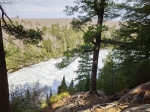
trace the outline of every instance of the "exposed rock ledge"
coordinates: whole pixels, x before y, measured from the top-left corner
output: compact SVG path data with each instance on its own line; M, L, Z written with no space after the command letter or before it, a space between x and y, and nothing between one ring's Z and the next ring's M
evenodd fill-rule
M129 92L124 95L118 100L113 102L109 102L109 97L106 96L103 92L99 91L99 96L89 94L88 92L84 92L76 93L75 95L69 96L63 98L59 101L53 104L52 107L49 107L42 112L150 112L150 82L147 83L143 84L142 84L129 91Z

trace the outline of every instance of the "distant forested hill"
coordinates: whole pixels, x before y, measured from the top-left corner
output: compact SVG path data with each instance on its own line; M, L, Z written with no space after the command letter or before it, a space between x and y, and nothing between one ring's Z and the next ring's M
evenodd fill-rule
M51 25L59 23L58 24L61 26L70 26L70 21L71 23L72 19L64 18L57 18L43 19L26 19L12 18L13 21L17 21L17 22L22 24L25 25L25 26L30 28L31 26L35 28L37 27L35 26L39 26L38 25L42 27L42 26L51 27ZM110 27L116 26L117 28L119 25L119 21L108 21L104 23L106 24L104 25L108 25ZM95 23L94 21L93 23Z

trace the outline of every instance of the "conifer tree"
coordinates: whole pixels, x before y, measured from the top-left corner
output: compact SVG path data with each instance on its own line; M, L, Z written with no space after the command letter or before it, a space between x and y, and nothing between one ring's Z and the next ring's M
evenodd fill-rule
M89 92L90 87L89 89L90 85L90 75L88 75L87 77L86 75L85 84L83 86L83 91L87 92L88 90Z
M24 41L22 42L27 42L31 43L36 44L40 41L42 40L42 32L40 31L36 31L32 29L27 29L29 30L23 29L25 28L21 25L19 25L15 26L12 22L11 20L5 12L2 6L4 4L6 4L10 2L11 4L11 0L2 1L0 5L1 16L0 23L0 64L1 62L0 67L0 72L1 70L0 75L0 112L10 112L11 110L10 111L9 96L9 90L8 86L7 71L5 57L5 55L3 43L2 28L6 31L5 32L11 35L15 36L15 38L22 40ZM6 19L7 17L8 21L6 23Z
M68 88L69 95L70 93L71 95L75 93L74 83L73 79L72 79L70 84Z
M58 86L58 92L57 93L59 94L67 91L67 87L65 79L65 76L64 76L60 86Z
M107 94L111 95L116 93L117 92L121 91L122 88L123 90L123 80L126 80L124 79L119 75L117 71L117 67L116 62L115 62L113 57L111 53L109 53L106 58L107 59L103 60L104 65L102 69L100 69L100 70L97 82L97 86L99 90L103 90Z
M150 19L150 1L144 0L137 0L136 2L132 0L130 0L132 1L127 0L127 2L123 4L121 8L122 8L126 11L123 17L123 20L127 22L123 23L122 23L120 28L116 33L116 38L123 41L127 43L128 44L119 45L115 47L114 54L116 60L120 60L117 62L118 66L118 72L124 76L126 80L126 85L129 87L133 87L142 83L149 81L150 77L150 71L149 73L150 65ZM130 1L131 2L133 3L131 5Z
M0 67L0 112L8 112L10 111L9 100L9 92L8 87L7 72L6 65L5 56L3 44L2 30L1 27L1 19L0 22L0 64L1 62Z
M81 46L77 49L75 49L66 53L66 59L64 59L62 63L57 66L59 67L64 66L64 67L68 65L71 62L82 55L87 52L91 52L93 53L91 74L90 89L90 94L98 94L97 91L96 85L97 79L97 73L98 63L99 51L101 47L102 43L116 44L117 42L112 41L111 39L107 39L107 40L102 38L102 32L108 30L108 28L107 27L103 25L104 20L107 20L115 18L119 16L119 12L117 9L117 5L112 1L114 0L92 0L94 1L88 0L77 0L73 3L76 3L76 5L72 7L73 6L66 6L66 10L65 10L68 15L72 15L76 13L79 14L78 18L74 19L73 19L72 23L73 27L84 32L83 40L84 40L85 45ZM88 29L86 30L84 30L84 26L87 25L88 23ZM94 19L96 22L96 24L90 24ZM84 46L90 46L88 49Z
M80 56L81 60L80 58L79 63L77 71L75 71L78 75L79 76L75 79L79 80L77 79L82 79L86 78L86 77L91 75L92 61L92 56L90 55L93 55L89 52L87 53L86 53Z
M80 57L81 59L79 62L78 70L76 71L75 71L78 75L79 76L75 79L78 80L78 85L77 83L76 88L77 92L83 91L87 92L85 91L89 91L90 82L90 78L92 65L92 60L91 53L90 52L86 53L80 56L82 57Z

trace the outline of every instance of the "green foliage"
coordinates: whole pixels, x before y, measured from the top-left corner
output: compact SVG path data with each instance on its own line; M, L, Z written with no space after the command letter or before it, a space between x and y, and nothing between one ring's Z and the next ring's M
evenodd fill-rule
M93 27L89 26L88 29L84 35L84 37L83 38L85 43L89 43L93 41L94 41L95 37L94 39L96 32L97 34L97 29Z
M91 45L79 45L78 47L71 50L68 50L64 52L64 57L65 55L64 59L63 57L61 62L56 64L56 68L57 66L60 70L61 69L67 66L73 62L73 61L79 57L80 58L82 58L82 53L85 57L86 53L87 52L91 52L92 51L92 47L94 46Z
M107 31L108 29L108 27L104 25L102 26L97 27L95 26L88 26L88 30L85 32L83 37L84 43L89 44L93 44L91 43L95 42L96 38L96 34L103 31ZM101 37L104 38L104 36Z
M65 78L64 76L60 86L58 86L58 92L57 93L59 94L65 92L67 92L67 87L65 79Z
M86 76L86 79L83 81L85 81L83 87L83 91L87 92L88 91L90 90L90 76Z
M91 73L92 61L91 53L89 52L87 53L86 53L80 56L81 60L80 58L79 63L78 70L76 72L78 75L80 80L81 79L83 78L83 80L85 76L90 76Z
M105 93L109 95L116 94L114 93L121 91L119 90L123 89L124 85L124 81L123 83L124 78L120 75L118 74L117 70L117 66L111 54L107 55L107 58L102 62L104 62L104 66L101 70L100 68L99 76L97 82L97 88L104 91L105 92L107 92Z
M25 66L35 63L45 60L42 58L44 58L43 54L33 45L29 44L27 44L21 47L22 46L17 46L17 45L13 43L14 44L10 44L5 47L5 51L6 55L5 54L7 65L7 69L14 69L22 67L20 66Z
M19 39L26 43L38 44L43 38L42 35L43 33L39 30L35 31L37 30L31 29L25 29L24 26L20 25L17 25L15 26L11 24L6 24L8 25L3 25L3 28L7 34L9 34L15 36L15 38Z
M125 58L125 60L121 62L118 65L117 63L118 67L118 68L116 72L121 75L122 75L122 76L124 79L124 83L125 85L123 86L127 87L132 88L138 85L149 81L150 75L150 71L149 73L150 66L149 59L143 59L137 62L132 61L135 60L131 57L127 57L129 58Z
M75 93L74 81L72 79L71 82L68 88L68 93L71 95Z
M68 28L67 26L61 27L57 24L56 24L52 25L52 26L50 30L50 32L55 38L55 42L54 40L55 46L53 46L53 50L57 50L59 53L64 54L62 53L68 49L71 50L71 49L76 48L77 45L82 45L82 43L83 43L81 39L82 33L80 32L78 32L72 29L73 28Z
M57 58L64 55L62 53L68 49L72 49L78 47L76 46L82 44L82 40L81 39L82 33L78 31L78 32L74 30L71 28L64 26L65 27L61 27L57 24L53 24L51 28L44 27L42 28L46 30L47 31L43 32L43 41L40 42L39 39L37 39L40 33L40 30L35 31L30 29L26 30L22 25L17 27L21 33L22 30L22 34L19 38L19 35L16 35L16 31L14 34L17 38L18 39L22 39L17 42L16 38L11 36L8 36L7 39L9 43L5 44L5 48L7 65L7 69L15 69L32 64L47 60L51 58ZM28 32L29 37L26 37L28 35L24 35L25 37L23 37L23 33L24 34L26 34ZM9 32L8 30L8 33L12 33L14 32ZM54 36L52 37L46 37L48 36ZM12 28L13 30L13 25ZM25 29L25 33L24 32ZM23 40L23 44L22 42Z
M66 6L66 8L64 11L68 16L73 15L77 13L78 15L78 17L73 19L72 23L71 21L72 26L75 30L79 30L83 32L84 33L82 38L84 43L83 45L77 46L77 48L65 51L68 53L63 54L67 57L61 61L63 62L59 64L58 67L60 68L68 66L72 61L81 55L87 52L96 51L95 48L96 48L95 46L96 44L111 43L107 41L107 42L103 40L103 37L101 37L103 31L108 31L109 29L107 26L103 25L103 15L104 13L104 19L108 20L110 19L117 18L119 15L119 11L117 6L114 2L113 0L103 0L100 2L97 0L92 1L88 0L76 0L75 3L77 5L73 6ZM88 49L85 47L82 46L88 46ZM68 54L70 53L70 55L68 58ZM96 20L96 23L93 23L93 21L95 22ZM112 40L108 38L106 38L109 40ZM97 45L100 46L101 48L101 45ZM104 11L104 12L101 11L105 10ZM97 18L99 19L94 19ZM99 22L101 21L102 23ZM102 18L100 18L101 16ZM97 69L96 67L95 69Z
M42 42L42 46L45 50L46 48L46 52L52 52L52 41L49 39L44 39Z
M80 92L84 91L85 92L89 91L90 87L89 89L90 85L90 76L85 76L84 79L77 79L79 80L75 87L76 92Z
M47 29L47 27L45 26L42 27L42 32L46 33Z
M149 81L150 77L150 73L148 71L149 67L150 47L150 27L149 29L150 23L150 17L149 19L150 12L149 14L146 10L147 8L150 4L150 2L145 2L141 4L140 2L135 2L132 6L129 1L128 4L122 4L122 8L126 10L126 12L123 18L126 22L121 24L121 25L120 29L116 32L116 34L115 38L123 41L127 43L120 45L116 46L114 52L114 56L116 60L120 60L117 62L118 68L118 72L120 75L121 73L124 78L127 87L133 87L145 82ZM147 60L147 64L146 62Z
M29 29L28 32L27 37L30 39L25 39L24 41L28 43L34 43L34 44L38 43L43 39L42 36L43 33L39 30L36 31L32 29Z
M10 95L11 99L10 102L11 112L40 112L41 106L42 98L40 90L37 90L37 88L32 88L28 89L21 87L12 87L11 90L12 90Z
M79 76L75 79L79 81L78 82L76 86L76 90L77 92L86 91L84 92L89 91L90 82L91 70L92 66L92 62L91 53L89 52L87 53L86 53L80 57L81 59L79 62L78 70L76 72L78 75Z
M136 85L140 84L144 82L148 82L150 77L150 70L149 72L150 68L150 60L148 59L144 59L146 60L142 60L138 62L139 63L135 65L135 67L134 72L136 76L135 79L137 79L136 84Z
M55 94L51 96L47 95L46 100L47 101L42 102L41 108L42 107L43 108L49 106L54 103L60 100L64 97L69 96L69 93L67 92L63 92L59 94Z
M69 93L67 92L63 92L63 93L55 95L52 96L50 100L51 103L54 103L58 101L64 97L69 95Z
M93 52L93 61L91 71L92 72L90 90L91 93L97 94L96 87L96 80L98 64L99 51L101 47L102 43L107 42L103 40L102 36L102 32L109 29L107 28L109 27L103 26L104 19L105 20L113 19L119 16L119 11L117 6L113 0L100 0L102 1L96 0L92 0L94 1L88 0L77 0L73 3L77 4L73 6L66 6L66 8L65 12L69 15L73 15L77 13L78 15L76 19L73 19L72 24L73 28L79 29L80 30L84 32L83 40L85 45L92 47L90 49L90 50L85 49L79 52L74 52L74 55L71 55L71 59L74 57L79 57L77 56L83 55L87 52ZM67 64L62 63L62 65L66 65L64 67L72 62L66 55L66 60L63 62L67 62ZM96 23L95 24L91 24L95 19ZM87 30L84 29L84 28L87 24ZM81 49L81 45L80 47L77 49ZM107 39L110 40L111 42L111 39ZM110 42L109 43L110 45Z
M23 54L21 54L22 50L13 43L11 43L11 44L5 47L5 54L7 67L8 69L13 68L18 68L21 64L19 60L19 56Z

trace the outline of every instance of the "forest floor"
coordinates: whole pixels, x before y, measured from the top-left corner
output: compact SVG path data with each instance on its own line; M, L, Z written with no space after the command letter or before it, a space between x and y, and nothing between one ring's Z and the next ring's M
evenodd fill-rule
M77 93L71 96L67 96L63 98L57 102L53 104L52 105L52 106L44 108L43 111L44 112L150 112L150 82L147 82L136 87L131 90L128 90L126 89L119 93L112 96L107 96L103 93L105 92L98 91L99 96L95 95L92 95L87 92L83 92Z

